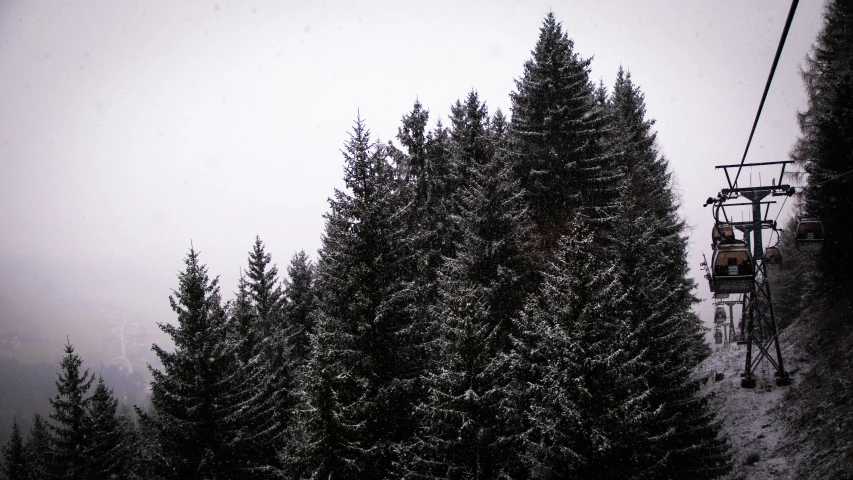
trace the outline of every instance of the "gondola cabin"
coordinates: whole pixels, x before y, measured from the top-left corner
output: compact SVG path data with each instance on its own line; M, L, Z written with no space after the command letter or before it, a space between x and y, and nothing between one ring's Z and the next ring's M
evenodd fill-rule
M714 334L715 344L719 344L718 345L723 343L723 334L721 330L718 326L715 330Z
M796 241L798 250L809 252L816 252L820 250L822 246L824 238L824 229L822 224L819 220L811 218L802 218L798 223L796 234Z
M750 253L745 242L737 242L733 244L720 244L714 254L713 267L713 279L716 293L749 293L753 287L753 279L754 267Z
M727 318L725 310L723 307L720 306L715 309L714 323L719 324L725 323Z
M718 244L726 244L735 242L734 230L732 225L723 223L719 223L714 225L712 229L712 249L716 250Z
M720 299L724 299L728 298L730 294L729 293L715 292L714 295L715 298Z
M765 249L765 264L770 265L775 265L781 268L782 262L782 257L781 252L779 248L775 246L770 246Z

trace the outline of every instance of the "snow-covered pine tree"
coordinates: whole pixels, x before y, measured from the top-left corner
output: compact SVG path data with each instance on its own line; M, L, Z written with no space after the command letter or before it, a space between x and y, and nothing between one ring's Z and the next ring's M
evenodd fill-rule
M227 316L226 333L227 350L234 352L235 360L230 366L228 383L232 392L228 397L231 412L227 419L236 431L230 444L235 467L231 474L236 478L261 478L265 475L272 475L276 470L277 449L280 445L270 439L281 434L279 416L275 412L276 404L266 392L271 384L268 380L272 375L270 365L265 359L267 355L260 346L272 343L262 341L259 316L253 302L249 283L242 269L235 298L226 305Z
M286 300L279 281L277 265L271 263L271 254L265 252L264 244L257 235L255 242L248 258L249 266L247 272L250 297L258 316L256 327L261 338L271 337L272 333L284 330L284 312Z
M0 465L0 472L5 480L27 480L29 468L28 460L20 430L16 418L14 418L10 437L6 445L2 446L2 465Z
M90 428L86 418L86 411L89 401L86 395L94 379L87 369L81 372L82 360L75 352L70 342L64 346L65 354L61 362L61 371L56 382L57 396L49 401L54 411L49 416L54 423L48 425L51 431L53 460L51 468L52 474L69 479L83 479L87 477L88 467L86 452L91 444Z
M545 273L539 297L532 297L521 318L516 348L512 354L512 365L526 390L520 393L529 406L525 411L529 427L524 436L526 458L532 478L638 478L636 469L644 454L642 442L648 438L643 429L644 419L654 413L647 401L648 389L643 378L633 336L625 314L624 281L617 261L592 233L579 224L560 240L553 262Z
M26 462L28 467L26 479L30 480L35 480L49 478L50 470L52 463L52 441L47 423L39 414L34 414L32 427L29 436L25 445Z
M636 209L627 209L616 223L614 230L614 254L625 277L632 280L625 284L624 315L633 333L632 352L639 357L638 368L634 374L642 377L649 390L647 400L655 412L643 419L642 428L646 439L638 444L636 473L657 478L717 478L729 469L728 447L725 439L719 438L719 427L704 399L698 396L698 382L692 379L690 373L699 360L696 346L701 332L698 319L684 298L690 296L694 281L685 276L680 284L674 283L669 272L683 263L684 256L674 258L672 245L661 232L667 230Z
M233 301L228 304L228 325L227 332L228 340L237 351L240 364L245 365L249 363L255 354L255 349L258 342L257 315L253 307L247 280L242 270L238 282L238 290Z
M128 420L117 415L118 400L114 398L112 390L105 385L103 378L99 377L98 382L87 406L86 420L89 424L90 444L87 454L89 465L87 479L114 479L126 474L131 463L130 458L133 453L128 430Z
M538 230L538 241L546 247L553 247L572 219L579 214L585 216L594 228L607 228L615 213L619 172L600 142L603 127L600 106L596 99L593 86L589 79L590 59L583 59L574 50L574 44L562 30L553 13L549 12L545 18L531 59L525 62L523 76L516 81L516 91L511 94L512 105L511 134L511 162L527 194L528 207Z
M140 413L141 409L134 404L139 420L131 431L134 454L132 458L131 467L127 479L132 480L163 480L175 477L169 467L170 459L163 451L159 441L159 437L155 422L151 421L151 417L156 414L152 405L145 413Z
M427 125L429 117L429 113L417 99L410 113L402 117L402 124L398 129L397 138L407 152L394 152L398 166L398 175L407 183L415 183L426 166Z
M416 340L409 311L401 300L401 277L408 273L401 263L400 235L398 183L389 163L387 146L371 143L369 132L359 117L344 149L346 186L351 193L336 190L330 205L317 273L318 319L314 356L309 365L307 392L308 416L306 423L309 448L318 453L305 452L311 459L311 470L330 472L334 477L374 476L380 478L397 477L399 444L409 437L413 428L411 397L422 360L413 350ZM333 444L337 458L327 457Z
M303 250L293 255L287 269L288 279L285 283L285 296L287 300L285 311L288 326L290 330L289 339L294 371L299 368L307 361L311 351L310 336L314 331L314 313L317 303L313 285L314 269L313 265Z
M160 329L172 339L176 349L170 353L154 343L152 348L162 363L163 370L148 366L152 375L151 388L152 411L148 413L137 409L144 432L153 434L156 444L158 476L178 479L231 478L234 470L232 443L240 426L233 423L236 392L232 380L236 352L226 340L226 313L222 306L217 278L210 279L205 265L200 263L199 254L192 246L184 261L186 268L178 274L179 286L170 297L171 308L177 315L178 324L158 323Z
M300 377L302 381L299 390L300 402L297 409L296 421L287 432L292 440L280 454L285 475L290 478L321 480L333 478L348 479L362 478L362 466L355 461L363 454L359 439L364 432L364 424L357 419L351 419L347 414L351 414L362 399L350 400L350 395L357 387L347 373L339 374L339 365L335 358L340 350L346 351L351 337L343 331L342 327L333 325L334 319L323 316L322 311L317 311L316 333L309 337L311 341L311 353Z
M790 155L808 174L808 183L805 192L805 215L818 217L823 223L827 234L817 267L832 284L849 284L849 275L853 268L853 253L849 247L853 242L853 225L850 220L853 216L853 4L845 0L826 1L823 26L807 60L803 76L809 98L808 108L799 115L801 137Z
M429 315L430 307L435 303L437 273L443 257L449 256L455 247L458 233L450 217L453 207L453 197L451 187L453 181L451 152L453 147L449 132L439 123L433 131L427 132L429 113L416 101L411 112L403 116L397 137L406 152L395 152L401 169L407 173L401 197L405 204L402 217L403 230L401 245L407 272L399 296L408 306L414 316L419 335L426 340L429 326L432 322Z
M622 219L641 219L654 230L650 233L658 243L652 247L668 253L659 263L667 266L661 271L670 289L669 302L680 312L690 312L692 307L698 300L692 293L696 286L690 275L690 270L687 261L687 238L685 234L686 226L678 212L679 202L673 190L672 180L667 159L659 153L656 142L656 134L653 130L654 120L646 118L646 109L644 95L631 79L630 72L626 72L620 67L612 96L608 100L606 108L606 119L609 125L606 134L607 148L615 159L622 177L619 212ZM685 319L692 363L696 364L711 353L705 341L701 323L697 316L687 313L689 318Z
M243 313L252 321L249 336L254 342L251 348L253 358L243 363L238 377L243 386L239 413L233 418L240 426L240 435L242 462L252 478L260 478L266 475L271 475L279 468L278 453L285 446L287 439L285 433L292 420L292 411L295 405L295 361L290 343L295 330L289 325L285 311L287 304L278 275L278 270L259 237L257 237L249 256L248 280L244 284L249 297L241 299L239 293L236 303L241 312L246 309L244 304L247 299L251 310ZM236 319L237 323L247 321Z
M485 102L480 102L477 90L472 90L467 96L464 103L459 100L451 107L450 121L451 155L451 193L454 197L453 201L458 207L459 201L458 195L470 179L470 169L474 164L486 162L491 156L492 145L486 131L489 127L489 117Z
M679 215L666 159L658 153L652 120L646 118L644 97L639 88L633 84L629 73L620 68L612 95L607 103L608 147L618 160L623 177L622 197L611 240L623 276L632 280L624 285L624 315L633 333L633 354L639 357L637 375L641 375L649 389L647 401L655 413L644 417L641 428L645 439L637 444L635 475L656 478L715 478L728 470L727 444L718 438L719 430L703 399L696 397L698 386L690 377L691 369L702 359L698 352L707 350L700 324L691 307L696 300L692 293L696 284L689 276L684 222Z
M395 152L400 171L405 172L405 183L410 191L405 193L407 215L405 221L408 231L405 237L406 244L418 258L414 261L415 276L424 276L425 283L433 283L441 257L453 249L453 231L449 218L451 206L450 194L454 180L451 152L452 148L451 135L439 122L433 131L426 132L429 114L417 100L411 112L403 116L397 137L406 152Z
M523 246L521 225L524 216L519 187L502 153L495 148L503 138L505 122L499 111L496 115L496 130L490 129L486 109L473 91L463 109L456 107L457 143L453 156L471 156L454 160L455 165L466 165L468 179L458 194L459 202L454 219L463 239L453 258L446 258L438 277L438 301L431 314L434 319L433 363L425 379L427 397L418 408L420 430L412 447L407 467L410 478L508 478L518 474L522 466L516 449L520 418L514 415L513 395L507 389L512 385L511 370L506 363L517 314L530 287L531 264Z

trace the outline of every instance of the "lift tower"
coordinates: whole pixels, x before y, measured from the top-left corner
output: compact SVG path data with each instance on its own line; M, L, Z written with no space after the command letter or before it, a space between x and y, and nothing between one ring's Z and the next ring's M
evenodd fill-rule
M729 343L733 343L736 338L736 330L734 318L733 309L734 305L740 304L744 303L742 299L737 300L720 300L719 303L727 305L729 308L729 335L728 333Z
M722 189L716 198L709 198L705 205L714 204L715 222L721 223L720 214L724 215L722 220L744 232L747 242L752 233L752 242L754 271L751 289L746 295L744 304L747 309L745 338L740 343L745 343L747 347L744 372L741 384L743 388L752 388L756 386L755 370L762 359L766 359L775 369L776 381L777 385L791 385L790 375L785 371L767 274L763 245L762 232L763 228L775 229L775 222L767 219L770 205L776 202L762 200L769 196L790 196L794 194L794 189L788 185L781 184L786 164L791 161L782 161L715 166L724 170L729 187ZM773 182L770 186L740 187L733 183L728 168L735 168L765 166L781 165L780 184ZM731 222L726 212L726 207L751 206L751 221ZM749 201L744 203L725 203L740 197ZM762 208L765 204L766 208L762 216Z

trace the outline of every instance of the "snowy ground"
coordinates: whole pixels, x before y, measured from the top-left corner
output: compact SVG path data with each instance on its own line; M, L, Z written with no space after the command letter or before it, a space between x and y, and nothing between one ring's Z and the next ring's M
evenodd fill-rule
M821 309L823 314L803 315L781 333L783 359L793 382L790 386L780 387L775 384L774 369L764 360L756 370L757 386L753 389L743 389L740 384L745 359L746 347L734 344L718 351L696 368L695 376L702 381L701 394L707 398L730 441L734 468L726 479L853 479L853 379L850 374L853 368L853 312L849 300ZM717 373L724 375L720 381L714 380Z
M717 412L717 417L731 442L734 468L728 479L790 479L799 478L795 473L804 456L810 455L811 445L803 444L800 452L791 452L785 439L791 437L785 409L785 399L787 392L798 387L798 381L807 373L810 366L796 342L784 341L786 336L797 335L794 326L783 332L782 350L786 368L792 375L793 385L781 387L775 384L774 369L766 360L762 361L756 370L757 386L753 389L741 388L741 374L744 368L746 346L733 344L716 352L696 369L696 376L704 382L700 393L708 399L710 407ZM720 372L724 377L717 382L714 376Z

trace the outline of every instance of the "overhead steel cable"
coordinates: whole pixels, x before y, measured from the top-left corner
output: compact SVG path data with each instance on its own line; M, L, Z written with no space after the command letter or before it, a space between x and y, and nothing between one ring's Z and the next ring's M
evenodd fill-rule
M736 188L738 179L744 163L765 102L780 56L798 4L798 0L792 0L792 2L784 28L777 49L773 63L768 77L760 103L752 128L741 162L734 179L732 186Z
M812 186L814 187L818 187L835 180L839 178L848 174L853 173L853 170L849 170L847 171L830 177L829 179L815 185Z

